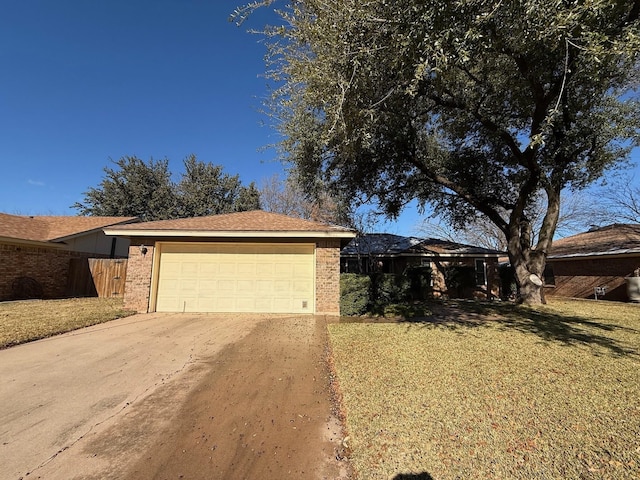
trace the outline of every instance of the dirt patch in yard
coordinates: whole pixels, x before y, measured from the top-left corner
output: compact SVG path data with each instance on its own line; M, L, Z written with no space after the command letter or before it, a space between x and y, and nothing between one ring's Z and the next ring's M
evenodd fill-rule
M334 479L349 478L346 462L338 460L342 438L340 426L331 412L329 377L325 355L327 340L326 326L324 320L307 318L273 319L263 322L250 334L239 342L229 346L208 361L207 374L187 398L174 420L155 437L152 443L121 479L244 479L251 478L274 479Z

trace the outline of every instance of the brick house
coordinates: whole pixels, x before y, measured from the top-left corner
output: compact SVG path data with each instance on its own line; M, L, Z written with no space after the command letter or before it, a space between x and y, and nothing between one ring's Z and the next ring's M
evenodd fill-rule
M257 210L203 217L147 222L105 228L105 234L129 238L131 242L125 290L125 306L139 312L222 312L339 314L339 256L341 246L356 235L349 229Z
M595 298L597 289L599 299L621 301L629 301L626 278L632 276L640 267L640 224L613 224L608 226L597 228L553 242L553 246L547 259L547 268L545 272L545 295L581 298Z
M437 239L429 238L407 237L390 234L368 234L352 240L341 252L341 271L345 273L369 273L378 272L383 273L406 274L408 269L423 268L430 272L430 292L435 296L474 298L494 298L500 295L500 281L498 273L498 259L504 252Z
M21 298L59 298L67 296L71 260L93 257L102 257L109 258L126 257L129 243L127 239L106 237L102 229L108 226L139 221L134 217L91 217L69 216L23 216L0 213L0 301Z

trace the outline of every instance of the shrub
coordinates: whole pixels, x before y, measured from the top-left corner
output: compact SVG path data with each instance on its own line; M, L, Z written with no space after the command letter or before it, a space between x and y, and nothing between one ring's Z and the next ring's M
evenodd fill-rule
M517 295L517 285L515 279L515 272L512 266L508 264L504 264L499 266L498 271L500 279L501 285L501 298L504 300L508 299L513 298Z
M464 297L467 290L475 288L475 269L472 267L460 265L451 265L445 267L443 271L445 282L449 295L454 298L459 297Z
M389 274L375 274L372 279L372 293L371 295L375 309L378 310L390 304L405 302L411 298L411 282L409 278L403 275Z
M432 294L432 276L433 272L431 268L427 266L416 266L407 268L405 273L410 282L411 290L411 295L414 300L424 300Z
M371 279L368 275L364 275L347 273L340 274L340 308L341 314L346 316L361 315L367 312L369 306L370 300Z

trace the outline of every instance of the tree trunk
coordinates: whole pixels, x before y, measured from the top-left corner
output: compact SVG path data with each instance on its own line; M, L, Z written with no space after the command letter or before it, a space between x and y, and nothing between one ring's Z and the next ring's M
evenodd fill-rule
M546 303L544 299L542 283L542 271L544 268L544 264L538 261L534 262L534 265L529 265L525 260L525 256L521 252L520 259L511 258L511 261L515 271L515 279L518 286L519 293L518 302L531 305Z
M543 288L543 274L545 267L547 254L551 248L553 236L558 222L560 206L560 189L549 187L545 189L547 196L547 210L539 231L537 244L533 248L532 243L531 226L522 211L513 213L507 234L508 252L510 261L515 273L515 280L519 290L518 302L533 305L546 303Z

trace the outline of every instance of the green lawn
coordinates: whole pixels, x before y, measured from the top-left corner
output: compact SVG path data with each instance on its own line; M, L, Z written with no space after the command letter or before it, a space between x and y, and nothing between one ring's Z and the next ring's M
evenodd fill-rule
M359 479L605 479L640 479L640 306L607 302L555 301L539 309L465 302L437 315L438 321L383 323L341 323L328 326L351 451L351 461Z
M124 310L122 298L78 298L59 300L35 300L11 302L0 302L0 349L10 346L52 336L61 333L127 316L135 312Z

